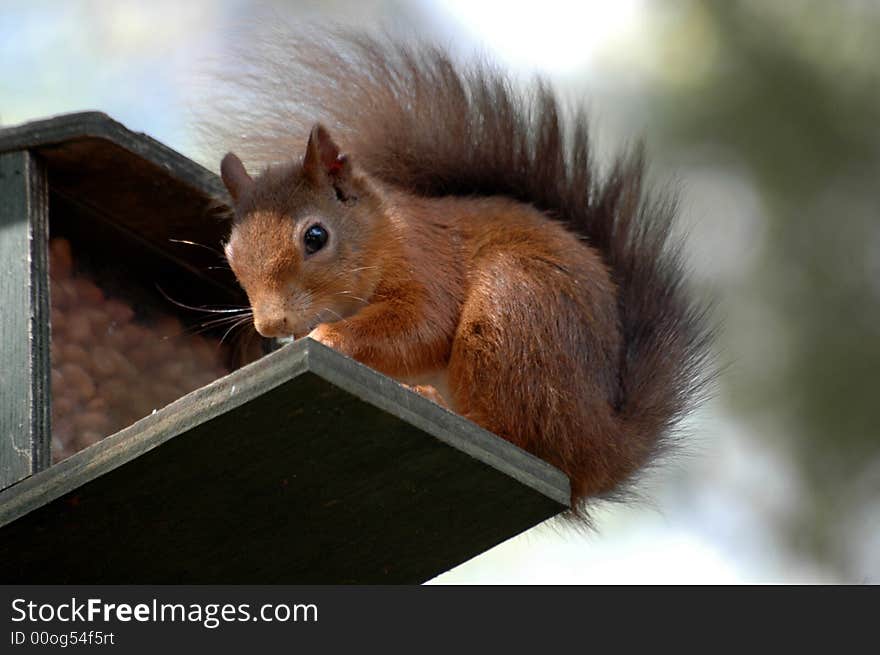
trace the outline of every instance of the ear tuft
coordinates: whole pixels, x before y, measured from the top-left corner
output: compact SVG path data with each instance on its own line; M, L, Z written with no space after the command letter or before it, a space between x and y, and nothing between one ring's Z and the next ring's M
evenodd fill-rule
M254 182L246 170L240 159L234 154L230 152L226 154L221 162L220 170L222 179L233 200L237 202L241 196L253 186Z
M316 124L311 131L303 163L304 170L316 181L321 183L327 176L335 180L344 180L350 172L349 159L344 155L340 154L340 150L325 127L320 124Z

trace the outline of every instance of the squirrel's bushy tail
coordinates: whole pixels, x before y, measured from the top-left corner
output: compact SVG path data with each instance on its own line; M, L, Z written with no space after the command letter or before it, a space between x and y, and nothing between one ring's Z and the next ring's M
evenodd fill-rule
M709 363L711 334L704 307L692 301L686 290L679 247L670 234L676 204L668 198L652 198L643 188L643 161L639 152L621 157L606 176L597 177L591 156L585 114L581 111L564 113L555 94L540 80L527 91L517 89L505 75L486 65L458 66L443 49L336 31L305 38L280 31L237 53L236 66L213 105L213 117L202 122L202 131L225 150L232 149L251 165L286 161L302 152L312 124L322 121L361 167L385 182L422 195L502 195L530 203L567 224L603 254L619 290L619 307L625 348L621 355L618 415L628 438L637 440L648 461L667 445L676 423L700 399L713 372Z

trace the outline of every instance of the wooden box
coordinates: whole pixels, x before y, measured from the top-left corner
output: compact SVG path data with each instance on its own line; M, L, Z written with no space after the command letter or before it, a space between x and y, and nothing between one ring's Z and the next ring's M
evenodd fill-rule
M0 384L0 578L6 582L153 583L359 583L424 581L567 508L569 483L561 472L372 370L307 339L259 357L271 348L250 334L234 346L218 344L228 326L206 325L207 336L190 334L209 322L189 308L244 306L246 300L218 254L228 226L221 218L225 193L215 175L146 136L131 132L102 114L86 112L0 130L0 296L4 376ZM87 315L92 332L67 323L92 298L112 310ZM68 457L58 456L59 433L73 425L79 450ZM81 367L97 381L78 390L76 364L85 350L89 358ZM102 351L60 342L72 334L106 346ZM80 289L64 306L61 281L71 277ZM119 421L130 415L132 424L112 425L99 417L102 410ZM161 376L183 372L190 376L178 385ZM72 244L75 271L66 270L67 243ZM127 364L105 352L117 342ZM218 345L213 356L202 345L212 338ZM57 462L52 464L53 415ZM48 269L51 235L54 271Z

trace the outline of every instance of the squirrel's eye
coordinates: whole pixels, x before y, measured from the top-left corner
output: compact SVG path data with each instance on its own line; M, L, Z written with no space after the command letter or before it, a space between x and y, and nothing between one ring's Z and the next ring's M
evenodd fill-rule
M324 247L328 239L328 232L324 227L318 224L314 224L306 230L303 237L305 249L307 254L312 254Z

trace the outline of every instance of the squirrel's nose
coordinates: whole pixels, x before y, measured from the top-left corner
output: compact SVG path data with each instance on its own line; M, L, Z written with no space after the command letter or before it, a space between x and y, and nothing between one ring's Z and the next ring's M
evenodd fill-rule
M290 328L286 315L280 314L278 315L255 315L254 324L257 331L263 336L269 338L285 336L290 335Z

